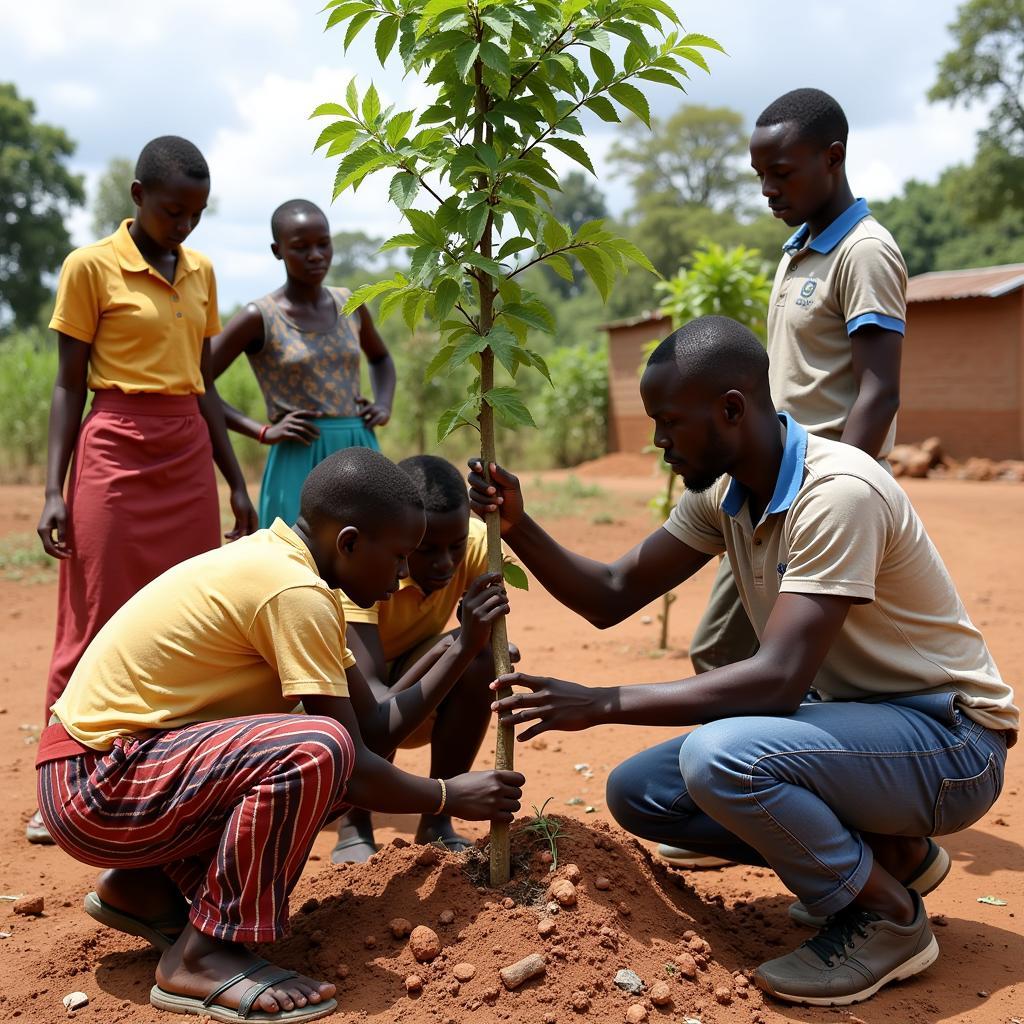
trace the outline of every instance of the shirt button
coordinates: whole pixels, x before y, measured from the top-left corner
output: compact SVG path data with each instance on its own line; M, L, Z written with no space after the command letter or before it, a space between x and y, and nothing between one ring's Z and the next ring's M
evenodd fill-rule
M177 312L176 314L176 318L182 318L182 314L183 315L181 312Z
M179 295L173 293L172 297L172 301L176 302L180 301Z
M761 546L763 541L759 538L754 540L755 547L756 546Z

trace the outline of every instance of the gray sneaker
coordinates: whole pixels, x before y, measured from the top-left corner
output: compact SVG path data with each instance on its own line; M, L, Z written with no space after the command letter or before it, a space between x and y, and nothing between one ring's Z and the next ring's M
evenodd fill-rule
M853 906L833 916L819 934L788 955L763 963L754 974L755 982L766 993L784 1001L821 1006L847 1005L869 998L889 982L906 979L924 970L936 960L940 951L919 894L910 891L915 907L915 917L911 925L903 926Z
M951 859L947 851L928 837L928 850L922 862L911 876L902 882L905 886L923 896L927 895L939 886L949 873L951 866ZM798 924L817 929L823 928L828 922L828 917L812 914L801 901L797 900L790 905L788 912L791 919Z
M657 855L660 860L674 867L688 869L704 869L717 868L734 865L735 861L698 851L675 847L668 844L660 844L657 848Z

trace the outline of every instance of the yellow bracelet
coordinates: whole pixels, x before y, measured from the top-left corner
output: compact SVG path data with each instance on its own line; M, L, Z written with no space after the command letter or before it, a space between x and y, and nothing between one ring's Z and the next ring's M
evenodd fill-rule
M447 790L445 781L441 778L435 780L439 782L441 789L441 798L440 803L434 815L440 815L443 811L445 807L447 798Z

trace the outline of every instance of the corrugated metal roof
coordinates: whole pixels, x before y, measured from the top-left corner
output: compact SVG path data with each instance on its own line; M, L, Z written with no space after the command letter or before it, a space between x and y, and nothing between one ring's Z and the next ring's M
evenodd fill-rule
M907 302L920 302L982 297L995 298L1024 287L1024 264L1014 264L982 268L924 273L911 278L908 283Z

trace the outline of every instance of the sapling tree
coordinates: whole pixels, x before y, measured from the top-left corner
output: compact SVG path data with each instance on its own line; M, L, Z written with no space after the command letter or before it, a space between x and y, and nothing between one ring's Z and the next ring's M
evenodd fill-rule
M665 0L330 0L326 27L343 29L346 50L371 25L377 57L383 65L395 51L404 70L434 90L432 104L418 111L384 107L374 84L364 90L352 79L343 98L320 105L313 115L333 117L315 143L330 158L340 158L334 184L335 198L376 172L390 173L389 197L402 212L409 229L385 241L382 250L409 249L409 270L355 291L345 310L378 298L381 320L399 310L410 330L428 315L440 331L439 346L426 374L448 373L469 361L477 371L464 397L443 412L438 425L439 441L462 425L478 429L485 473L495 458L495 418L508 428L535 424L515 384L520 370L535 370L551 380L544 359L529 346L530 331L555 332L552 310L521 286L523 272L541 263L571 282L575 259L606 300L617 274L632 262L654 271L641 249L592 220L571 231L553 215L546 196L560 185L549 158L558 153L595 172L583 143L582 115L588 112L605 122L618 122L624 110L650 124L649 104L639 86L650 81L682 89L691 69L708 70L702 49L721 49L712 38L682 31L677 13ZM510 873L507 827L494 824L491 834L491 883L503 885ZM494 626L492 642L497 675L511 671L504 620ZM498 515L487 519L489 568L502 572ZM498 733L497 768L513 767L512 728L501 726ZM514 565L505 574L511 583L526 581Z

